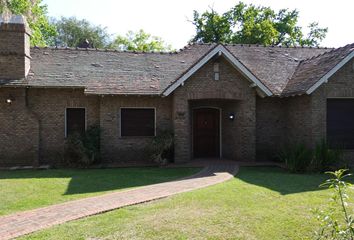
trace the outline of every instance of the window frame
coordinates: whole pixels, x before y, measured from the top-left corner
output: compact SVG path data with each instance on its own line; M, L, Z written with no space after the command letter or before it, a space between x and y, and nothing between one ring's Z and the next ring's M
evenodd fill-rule
M70 109L84 109L85 113L85 132L87 129L87 108L85 107L66 107L64 113L65 111L64 116L65 119L64 120L65 125L64 134L65 138L69 137L68 136L67 127L67 110Z
M326 109L325 107L326 113L326 128L325 133L326 131L325 138L326 136L326 141L329 142L328 139L328 101L331 100L354 100L354 97L327 97L326 100ZM349 152L354 151L354 148L349 148L343 147L341 150ZM330 148L332 148L331 145Z
M156 107L120 107L119 110L119 138L149 138L156 137L156 125L157 127ZM154 132L153 136L143 136L145 135L139 136L122 136L122 109L152 109L154 112Z

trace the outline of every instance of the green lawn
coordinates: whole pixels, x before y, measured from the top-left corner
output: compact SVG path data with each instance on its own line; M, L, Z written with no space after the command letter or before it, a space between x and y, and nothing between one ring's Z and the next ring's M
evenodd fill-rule
M140 205L128 207L64 224L27 236L21 239L157 239L273 239L310 239L316 226L313 213L309 209L327 204L327 199L332 193L328 190L317 189L319 185L327 176L317 174L307 175L291 174L277 168L243 167L234 179L227 182L199 190L181 194L165 199Z
M0 215L9 214L14 212L26 210L45 206L66 201L100 194L112 191L120 190L177 179L186 176L191 175L201 170L197 168L155 168L151 167L149 168L90 169L76 170L71 169L49 170L29 170L7 171L0 171Z

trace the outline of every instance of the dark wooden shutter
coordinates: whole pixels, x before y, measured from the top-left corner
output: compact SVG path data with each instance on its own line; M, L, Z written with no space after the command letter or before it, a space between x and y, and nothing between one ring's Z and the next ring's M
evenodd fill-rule
M346 149L354 149L354 99L327 99L327 139L329 143L332 147L340 147Z
M85 109L83 108L67 108L66 111L66 127L67 133L66 131L67 136L72 135L70 134L76 133L83 134L85 131Z
M121 108L121 136L155 136L155 109Z

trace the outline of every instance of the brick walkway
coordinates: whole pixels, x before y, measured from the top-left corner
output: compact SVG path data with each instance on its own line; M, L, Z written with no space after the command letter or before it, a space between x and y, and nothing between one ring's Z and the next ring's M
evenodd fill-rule
M232 178L239 168L235 163L224 162L222 163L209 165L200 172L190 177L179 180L163 183L151 185L130 190L107 194L68 202L51 206L17 213L0 217L0 240L10 239L59 224L69 221L127 206L167 197L172 195L197 189L220 183Z

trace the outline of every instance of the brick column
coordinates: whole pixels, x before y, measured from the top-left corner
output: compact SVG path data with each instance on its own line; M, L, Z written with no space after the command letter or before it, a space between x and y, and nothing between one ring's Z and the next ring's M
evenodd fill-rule
M191 144L190 139L191 141L190 118L190 114L188 100L180 96L173 96L173 124L174 130L175 152L175 162L188 162L191 158Z

